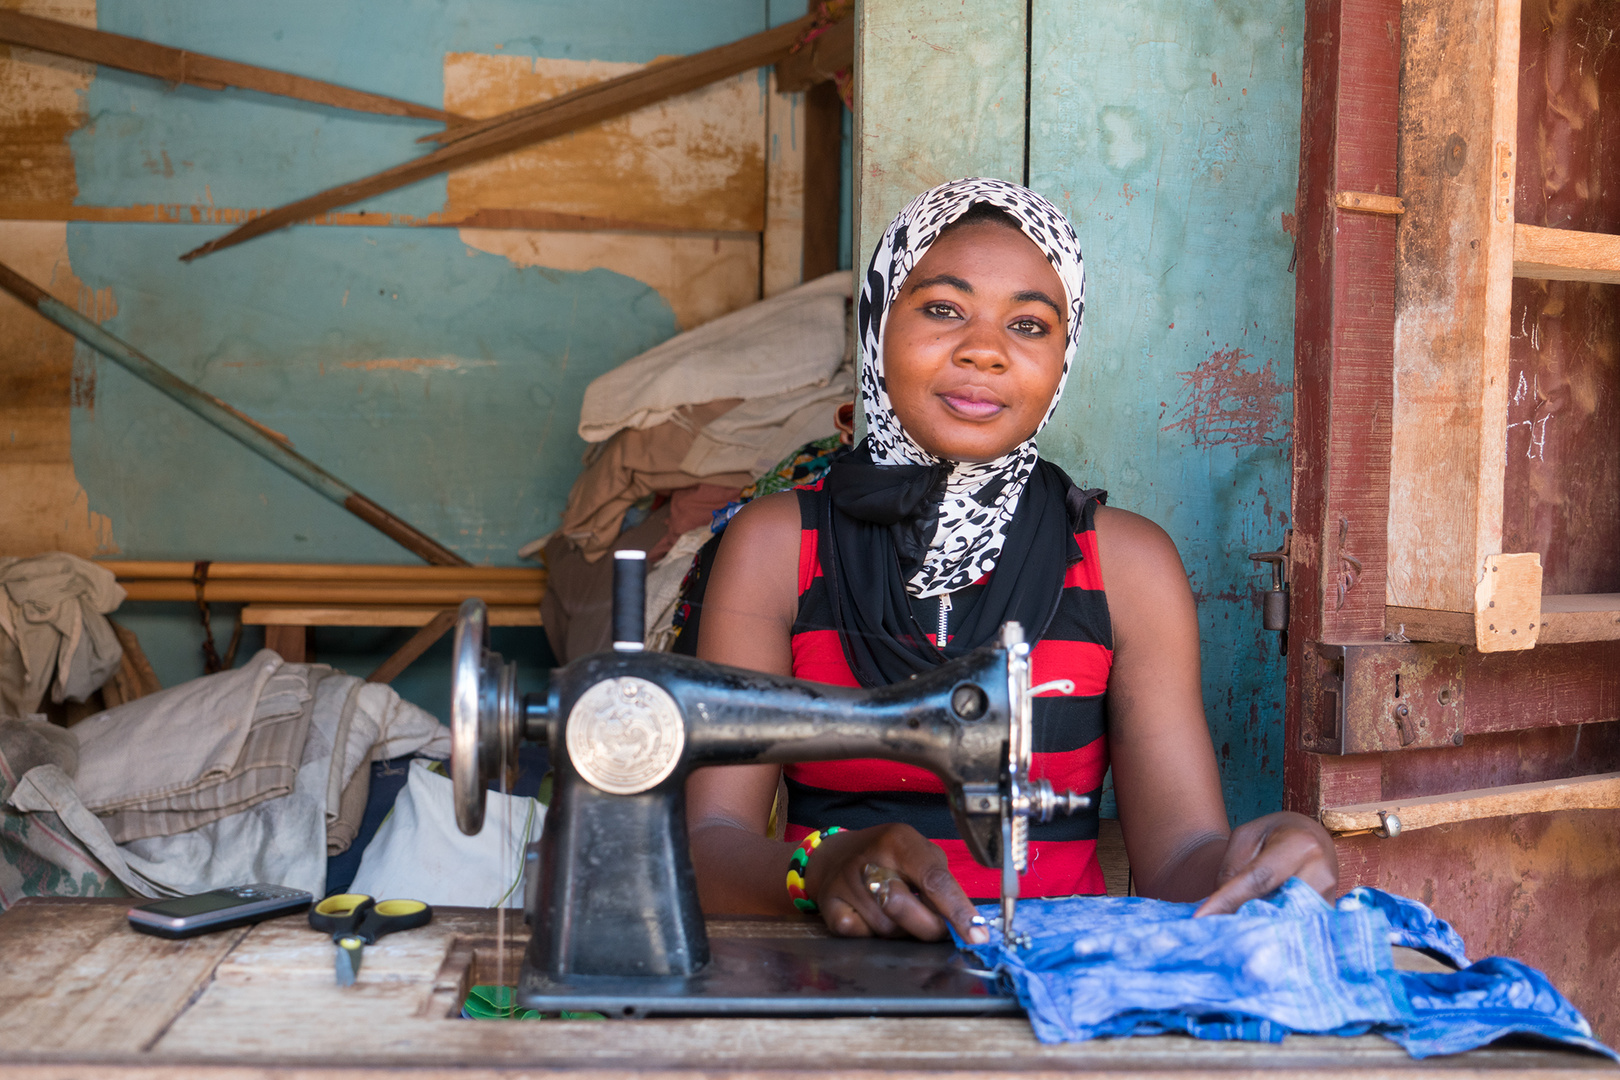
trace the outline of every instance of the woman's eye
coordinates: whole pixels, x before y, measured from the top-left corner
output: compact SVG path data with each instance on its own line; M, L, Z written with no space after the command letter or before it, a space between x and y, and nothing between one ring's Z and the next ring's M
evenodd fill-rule
M942 318L955 318L959 315L953 305L941 302L935 302L925 306L924 311L931 316Z
M1047 332L1047 327L1039 321L1032 318L1018 319L1012 324L1011 328L1019 333L1031 336L1041 336Z

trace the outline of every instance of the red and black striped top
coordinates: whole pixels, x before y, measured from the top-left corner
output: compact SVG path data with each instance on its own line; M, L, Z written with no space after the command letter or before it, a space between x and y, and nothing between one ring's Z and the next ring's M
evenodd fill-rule
M1111 628L1094 532L1095 498L1086 502L1075 537L1081 557L1067 569L1061 601L1046 633L1032 648L1032 674L1036 696L1033 714L1033 777L1049 779L1054 788L1092 794L1092 811L1044 824L1031 822L1029 865L1020 882L1022 896L1037 897L1104 893L1104 880L1095 854L1101 786L1108 767L1105 696L1113 656ZM957 834L940 781L924 768L872 759L793 764L783 767L789 796L786 838L794 842L814 830L836 825L853 830L891 822L909 823L945 850L951 871L971 898L993 898L1000 893L999 871L979 866ZM818 553L819 502L824 497L820 484L798 490L801 518L798 615L792 630L792 676L842 686L858 686L842 647Z

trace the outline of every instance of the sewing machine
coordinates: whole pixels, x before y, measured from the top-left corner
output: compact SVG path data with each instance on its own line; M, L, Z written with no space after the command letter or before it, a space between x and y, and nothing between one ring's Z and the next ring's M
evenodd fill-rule
M614 1015L705 1014L976 1013L1017 1010L949 944L777 934L711 943L707 937L686 835L684 785L692 769L713 765L881 758L926 768L942 779L957 828L977 862L1001 869L1001 915L990 928L1014 941L1018 874L1026 866L1028 821L1086 809L1090 798L1031 779L1031 688L1029 648L1017 623L1004 626L1001 641L903 683L872 690L848 689L722 666L679 655L642 651L645 556L619 551L614 564L613 651L587 656L554 671L545 695L516 695L516 666L489 649L486 606L477 599L462 604L455 631L451 769L458 826L469 835L481 831L487 784L501 774L524 738L547 745L554 770L553 794L541 839L528 850L525 916L533 931L518 985L518 1003L542 1011L591 1009Z

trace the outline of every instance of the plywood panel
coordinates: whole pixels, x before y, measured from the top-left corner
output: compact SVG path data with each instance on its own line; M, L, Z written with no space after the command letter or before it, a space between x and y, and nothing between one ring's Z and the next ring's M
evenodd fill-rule
M764 226L766 96L757 73L750 72L577 133L453 172L448 179L446 209L452 213L476 207L536 209L629 219L667 227L759 232ZM638 70L639 64L450 52L445 59L445 108L478 119L540 101L571 89Z

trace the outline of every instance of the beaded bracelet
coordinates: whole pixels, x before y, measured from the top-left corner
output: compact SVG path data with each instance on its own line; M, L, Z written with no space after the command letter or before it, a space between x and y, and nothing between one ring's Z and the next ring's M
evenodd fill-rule
M806 894L805 879L810 852L817 848L824 839L845 830L835 826L824 831L815 831L806 836L792 854L786 880L787 891L795 907L802 912L813 914L819 911L817 903Z

